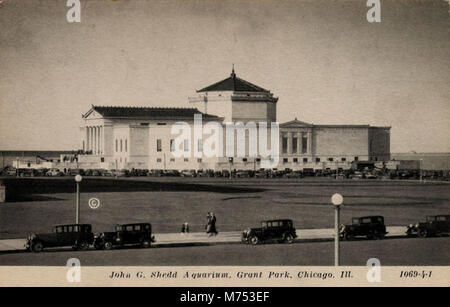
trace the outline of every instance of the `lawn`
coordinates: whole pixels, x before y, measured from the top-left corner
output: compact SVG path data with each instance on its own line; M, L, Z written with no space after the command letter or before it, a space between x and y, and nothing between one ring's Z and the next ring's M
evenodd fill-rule
M92 223L95 232L110 230L116 223L144 222L151 221L155 233L172 232L179 232L182 223L189 222L192 232L203 231L207 212L212 210L217 216L217 226L219 231L232 231L258 225L261 220L277 218L292 218L296 228L330 228L333 224L333 210L329 200L333 193L341 193L344 197L344 205L341 218L343 223L348 223L353 216L376 215L383 215L387 225L405 225L416 222L427 215L450 214L450 183L426 183L399 181L311 180L278 179L268 180L250 179L232 180L213 178L84 178L81 184L81 223ZM72 178L10 178L5 180L7 187L7 202L0 205L0 239L25 237L30 233L48 232L53 224L73 223L75 219L75 184ZM100 199L102 205L97 209L89 209L88 200L93 197Z

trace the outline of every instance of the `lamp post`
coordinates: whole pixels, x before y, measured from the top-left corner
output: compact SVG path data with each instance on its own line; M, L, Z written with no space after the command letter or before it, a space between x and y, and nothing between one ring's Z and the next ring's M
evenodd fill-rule
M81 175L77 175L75 176L76 188L76 224L79 224L80 218L80 193L79 184L82 180L82 176Z
M331 201L335 208L335 245L334 252L335 266L339 266L340 264L340 247L339 243L340 239L339 227L340 223L340 207L343 203L343 197L340 193L336 193L331 196Z
M422 165L423 159L421 159L419 160L420 176L420 180L422 183L423 177L423 167Z

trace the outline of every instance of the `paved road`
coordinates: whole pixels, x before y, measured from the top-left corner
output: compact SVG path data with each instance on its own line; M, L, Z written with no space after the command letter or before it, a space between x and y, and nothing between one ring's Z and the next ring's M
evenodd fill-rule
M242 231L235 231L233 232L222 232L218 235L213 237L209 237L204 233L193 233L182 235L184 234L177 233L155 234L156 246L175 245L180 245L205 244L215 244L240 243ZM317 240L330 239L334 238L334 229L297 229L297 235L299 240ZM2 251L23 250L26 242L25 239L8 239L6 240L0 240L0 252ZM388 236L405 236L405 227L401 226L387 226Z
M205 245L178 247L158 247L147 249L134 248L105 251L74 251L70 249L60 250L49 250L38 254L19 251L5 253L0 253L0 265L36 265L65 266L68 259L74 257L80 259L82 265L93 266L154 266L177 265L181 266L196 265L317 265L325 266L333 265L333 242L302 242L289 245L285 244L266 244L255 246L239 244ZM364 266L369 258L378 258L382 265L403 265L407 266L416 265L450 265L450 238L446 237L425 239L415 238L387 238L383 240L362 240L347 242L342 242L342 265L353 265Z

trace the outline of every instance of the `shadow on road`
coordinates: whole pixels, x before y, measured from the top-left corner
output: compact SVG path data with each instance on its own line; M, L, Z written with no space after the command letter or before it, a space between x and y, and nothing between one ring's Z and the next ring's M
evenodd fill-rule
M171 192L202 192L225 193L253 193L266 191L265 189L259 188L228 186L215 185L200 183L169 182L147 181L120 179L85 178L81 184L83 192L91 193L106 192L137 192L148 191ZM66 178L12 178L2 179L6 187L6 202L34 201L41 201L60 200L50 196L35 195L38 194L74 193L76 188L73 177Z

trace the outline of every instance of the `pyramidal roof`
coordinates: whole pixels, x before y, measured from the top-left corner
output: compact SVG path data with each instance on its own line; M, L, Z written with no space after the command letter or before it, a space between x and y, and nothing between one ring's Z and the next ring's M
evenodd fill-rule
M233 68L232 72L230 77L206 87L200 90L197 90L197 92L222 91L246 92L264 92L269 93L269 91L247 81L237 77Z

